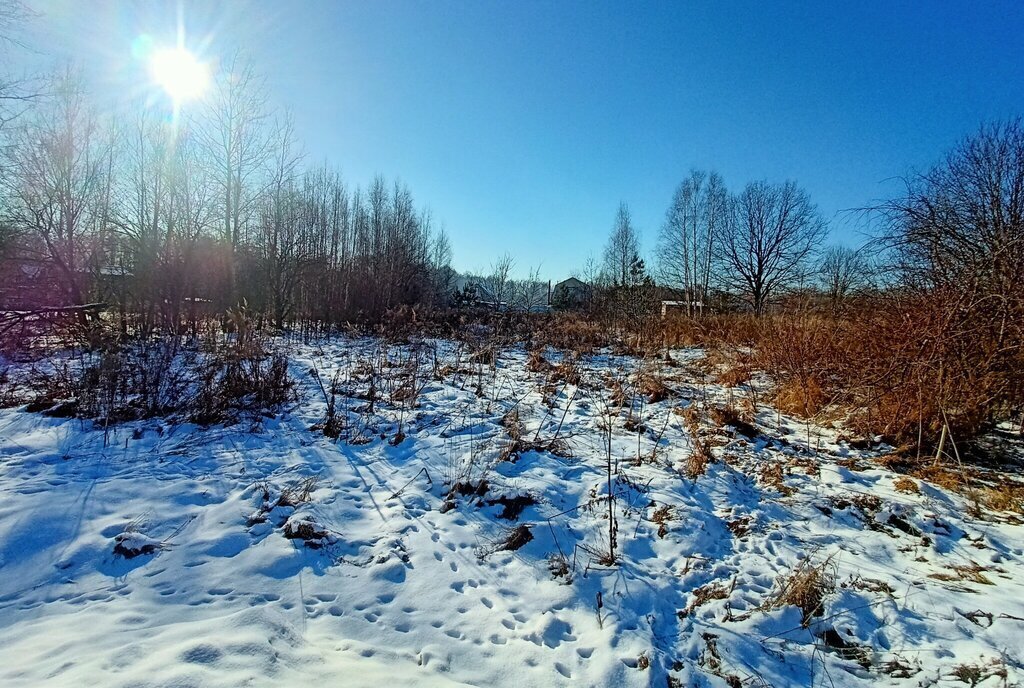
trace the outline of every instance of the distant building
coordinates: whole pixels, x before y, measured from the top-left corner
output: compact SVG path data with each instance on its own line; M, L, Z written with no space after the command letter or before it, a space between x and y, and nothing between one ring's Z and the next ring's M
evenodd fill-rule
M58 308L75 304L69 292L66 274L61 272L52 261L23 255L0 258L0 310L30 310L44 308ZM92 301L118 301L125 292L128 280L133 276L130 271L118 265L102 265L75 270L75 279L84 299Z
M661 315L663 319L665 317L670 313L688 314L687 302L679 300L661 300ZM698 310L698 307L702 309L702 305L698 302L694 302L693 310Z
M569 309L580 308L590 302L593 287L573 276L554 285L551 291L550 304L553 308L562 309Z
M0 310L24 310L45 307L68 305L66 294L55 271L46 262L31 258L17 257L0 260Z
M709 290L703 294L696 290L682 289L670 287L660 287L659 292L662 318L674 315L693 316L700 316L715 313L732 312L742 309L742 303L726 292L714 289Z

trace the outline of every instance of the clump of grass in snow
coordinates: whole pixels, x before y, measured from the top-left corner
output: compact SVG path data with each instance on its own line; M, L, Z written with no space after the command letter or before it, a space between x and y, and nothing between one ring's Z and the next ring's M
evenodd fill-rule
M835 588L836 569L831 556L818 563L814 563L810 557L803 560L792 572L777 579L777 589L762 606L763 609L774 609L792 605L798 607L802 614L802 623L806 627L813 617L822 615L824 600Z
M920 490L916 482L913 480L904 476L901 476L895 480L893 485L895 490L899 492L913 494L919 494Z

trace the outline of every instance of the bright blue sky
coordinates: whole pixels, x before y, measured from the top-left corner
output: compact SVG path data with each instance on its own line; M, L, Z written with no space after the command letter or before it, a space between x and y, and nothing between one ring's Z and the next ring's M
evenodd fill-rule
M403 179L451 233L457 269L485 269L498 253L512 252L521 271L541 263L545 276L559 278L600 252L620 201L628 202L647 253L651 253L674 187L693 166L718 170L732 190L753 179L798 180L833 225L833 241L858 242L856 224L839 211L864 205L897 189L892 178L927 164L985 119L1024 114L1024 2L698 2L644 3L554 2L266 2L184 3L186 26L193 39L208 38L211 52L242 46L267 74L275 101L291 106L311 162L329 160L352 182L365 183L376 173ZM121 55L137 31L172 36L176 4L51 0L34 4L42 13L37 31L54 55Z

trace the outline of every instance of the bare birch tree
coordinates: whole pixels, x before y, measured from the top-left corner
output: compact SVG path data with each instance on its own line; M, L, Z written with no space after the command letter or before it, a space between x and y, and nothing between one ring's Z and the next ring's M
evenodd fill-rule
M487 286L494 300L494 310L500 310L502 303L507 301L510 297L511 279L511 272L514 266L514 260L509 253L505 253L496 260L492 265L491 272L486 281Z
M223 239L234 254L244 239L244 229L259 197L262 184L260 178L270 151L269 140L265 125L268 117L268 98L264 80L255 70L252 63L237 53L226 61L225 68L214 81L213 90L204 110L194 121L197 135L207 154L220 190L223 225ZM229 299L234 300L237 295L233 263L229 280Z
M687 314L692 316L708 302L714 256L720 237L728 218L728 195L721 176L694 169L676 190L659 237L658 273L662 282L683 290L687 300Z
M541 267L537 266L529 270L526 278L517 281L515 298L516 306L526 312L535 312L547 304L548 292L548 284L541 279L540 275Z
M294 122L290 112L286 112L283 117L275 122L269 145L266 194L260 215L260 235L266 278L267 303L275 328L283 328L285 321L293 315L295 291L305 247L302 235L304 228L301 223L301 198L296 185L297 169L302 157L294 130Z
M604 250L603 271L612 286L629 286L632 282L633 266L639 258L640 244L638 235L633 225L627 205L623 201L618 209L612 231Z

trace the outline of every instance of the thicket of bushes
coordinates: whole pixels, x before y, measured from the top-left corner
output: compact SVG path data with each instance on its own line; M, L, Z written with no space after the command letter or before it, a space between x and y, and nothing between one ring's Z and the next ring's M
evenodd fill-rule
M214 324L200 337L170 334L124 341L116 337L100 336L100 341L70 346L41 359L15 377L7 376L2 385L5 405L28 403L28 409L57 416L88 418L102 425L155 417L164 417L205 425L234 422L245 419L258 423L263 414L274 412L294 396L287 358L263 332L254 330L247 313L236 311L231 319L233 326L228 334Z

